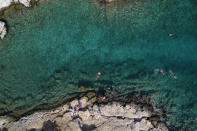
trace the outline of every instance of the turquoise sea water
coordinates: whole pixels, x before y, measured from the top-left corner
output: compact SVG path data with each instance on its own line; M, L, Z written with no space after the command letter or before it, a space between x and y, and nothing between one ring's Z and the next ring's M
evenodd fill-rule
M36 108L53 104L71 93L76 92L80 81L84 80L94 83L98 71L102 73L99 79L100 82L104 81L109 83L117 92L124 93L130 91L146 92L155 102L157 106L166 108L168 115L168 124L171 128L175 127L179 130L193 130L197 128L197 33L197 2L194 0L150 0L142 1L132 0L117 2L110 4L99 3L95 0L49 0L51 1L41 3L33 8L29 9L22 8L22 10L15 13L9 11L4 17L8 22L9 28L9 32L6 38L0 42L0 114L16 116ZM165 74L154 72L158 68L164 70ZM177 79L168 71L171 71L176 74ZM173 33L172 37L167 36L169 33Z

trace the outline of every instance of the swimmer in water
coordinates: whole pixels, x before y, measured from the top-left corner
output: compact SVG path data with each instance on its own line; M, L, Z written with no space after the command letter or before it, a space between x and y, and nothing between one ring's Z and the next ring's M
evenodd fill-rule
M160 73L163 75L165 75L165 73L163 69L157 69L157 68L154 70L157 74Z
M170 76L174 78L175 79L177 79L177 77L175 73L171 70L169 70L169 72Z
M96 78L97 81L98 79L101 75L101 72L98 72Z
M174 35L171 33L169 33L168 36L171 37Z

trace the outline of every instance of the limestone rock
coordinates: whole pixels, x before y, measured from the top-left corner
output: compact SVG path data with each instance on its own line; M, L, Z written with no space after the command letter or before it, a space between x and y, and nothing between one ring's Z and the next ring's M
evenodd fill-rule
M10 6L11 4L16 3L20 3L27 7L28 7L32 6L30 4L31 0L0 0L0 10L4 8L6 8Z
M111 118L113 119L108 120L106 123L101 126L100 125L97 129L99 130L97 131L131 131L131 124L133 123L132 119L131 121L124 119L125 120L121 119Z
M64 105L62 106L57 108L51 111L52 114L55 114L64 112L68 110L69 110L69 106L68 105Z
M153 128L153 126L150 121L146 120L147 119L142 119L141 121L136 123L133 128L134 131L139 131L143 130L147 131Z
M0 21L0 38L3 39L7 33L6 27L4 22Z
M9 7L13 1L14 0L0 0L0 10L3 8Z
M79 111L79 113L78 113L82 120L84 121L88 120L89 116L90 118L90 113L87 109L87 111Z
M32 6L30 4L31 0L19 0L19 3L23 4L24 6L28 7Z
M76 122L70 121L72 122L67 123L67 127L66 125L64 129L66 131L81 131L81 129L78 123Z
M74 107L78 104L78 100L74 100L70 103L72 107Z
M94 105L93 108L93 113L92 114L94 115L95 119L99 119L101 116L101 112L100 114L99 109L97 105Z
M42 112L37 112L29 116L24 117L17 121L12 123L6 127L10 128L9 129L9 131L21 131L34 128L38 129L42 128L44 122L48 120L49 120L49 116L48 113Z
M4 127L8 124L10 120L7 118L0 117L0 129Z
M108 105L102 106L100 108L101 114L107 116L118 116L130 118L135 118L150 117L151 115L150 111L146 110L141 110L140 107L135 107L135 105L126 105L126 107L124 107L118 103L113 103L112 105Z
M150 130L155 131L169 131L166 125L160 121L160 118L153 120L155 111L145 107L139 104L131 103L123 104L119 102L115 102L103 103L99 104L93 103L85 97L84 97L79 100L82 104L82 108L75 110L75 114L69 110L69 104L73 107L78 104L78 100L74 100L62 106L51 111L39 112L34 113L31 115L24 117L19 120L15 122L11 122L6 126L2 124L0 119L0 124L3 125L1 128L6 127L10 131L24 131L33 129L40 130L47 128L47 130L52 129L58 130L73 131L89 130L96 131L135 131L139 131L143 130L146 131Z
M101 114L107 116L123 116L125 112L123 108L123 106L122 106L118 103L113 103L112 105L108 105L102 106L100 108Z
M80 101L82 104L82 108L86 107L88 104L88 98L86 97L84 97L80 99Z

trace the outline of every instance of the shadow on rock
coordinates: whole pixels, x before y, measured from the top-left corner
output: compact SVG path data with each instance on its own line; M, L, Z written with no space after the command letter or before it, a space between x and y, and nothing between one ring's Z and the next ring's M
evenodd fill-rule
M46 120L43 124L43 125L42 129L39 129L33 128L27 131L58 131L58 127L55 122L51 122L49 119L47 122Z
M90 125L88 125L84 124L81 129L83 130L81 131L88 131L96 129L96 126L94 124Z

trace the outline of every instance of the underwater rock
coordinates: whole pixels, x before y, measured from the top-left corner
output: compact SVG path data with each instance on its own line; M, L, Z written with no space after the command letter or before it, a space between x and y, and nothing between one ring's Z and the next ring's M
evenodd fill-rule
M0 12L4 9L9 7L9 6L13 4L17 4L20 3L26 7L31 7L31 1L33 0L0 0ZM2 21L0 21L0 39L3 39L7 33L7 30L4 22ZM34 0L37 1L39 0Z
M116 1L118 0L102 0L99 2L106 3L111 3Z
M110 2L114 2L116 0L105 0L105 2L110 3Z
M7 30L4 22L0 21L0 38L3 39L7 33Z

